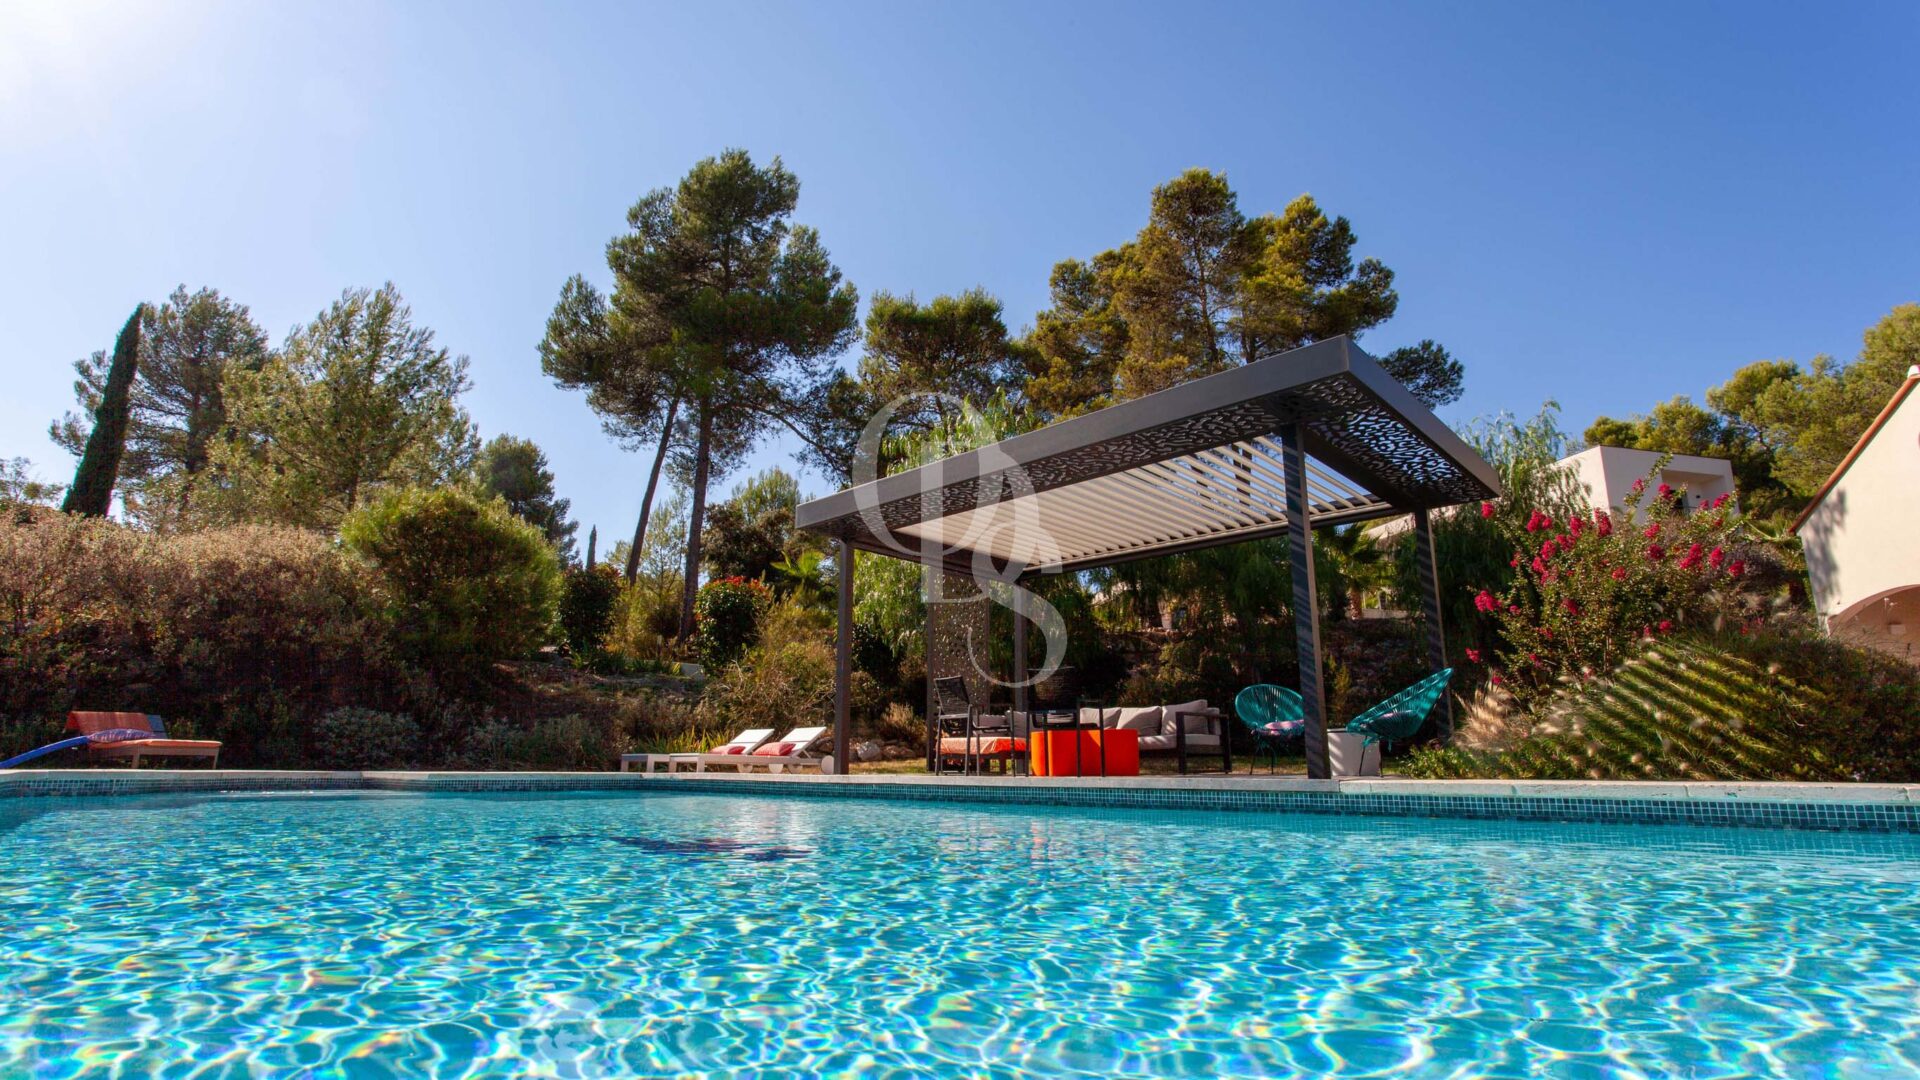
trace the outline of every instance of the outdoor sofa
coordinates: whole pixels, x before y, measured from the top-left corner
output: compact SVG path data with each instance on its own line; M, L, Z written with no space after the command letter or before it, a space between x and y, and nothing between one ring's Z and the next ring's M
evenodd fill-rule
M1183 773L1191 756L1220 754L1224 770L1231 772L1230 747L1223 713L1203 698L1173 704L1108 708L1082 708L1079 712L1081 725L1092 726L1097 715L1100 728L1135 731L1141 754L1157 753L1177 756Z

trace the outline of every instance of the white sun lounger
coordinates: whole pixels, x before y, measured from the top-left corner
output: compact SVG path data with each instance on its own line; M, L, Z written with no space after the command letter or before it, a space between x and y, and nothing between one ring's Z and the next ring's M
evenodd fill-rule
M791 768L813 768L830 773L834 771L831 755L819 755L812 752L813 747L826 737L829 728L822 726L793 729L786 735L771 741L760 749L784 744L791 747L786 754L773 755L756 752L741 756L738 760L725 762L735 764L739 772L750 772L759 767L766 767L770 773L779 773Z
M824 727L797 728L780 739L762 740L755 750L765 750L773 745L792 744L787 754L777 756L749 751L738 754L726 753L706 753L674 756L669 765L669 771L676 771L688 764L694 765L694 771L705 772L711 767L717 768L731 766L740 772L749 772L756 766L767 765L770 772L783 771L786 766L818 766L821 759L812 756L808 751L828 730Z
M665 762L667 772L676 772L681 764L697 762L700 758L711 757L730 759L736 755L725 752L726 748L737 746L741 748L736 754L745 754L762 745L772 736L774 729L747 729L728 742L711 751L679 753L664 755L622 755L622 766L624 771L629 759L645 761L645 771L651 772L655 762Z

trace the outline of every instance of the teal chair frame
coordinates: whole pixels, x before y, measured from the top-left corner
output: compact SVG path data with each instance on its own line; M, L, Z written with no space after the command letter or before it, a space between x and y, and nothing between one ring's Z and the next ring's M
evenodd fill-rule
M1276 770L1281 750L1297 740L1304 740L1305 722L1304 700L1298 693L1287 688L1269 684L1256 684L1243 689L1234 700L1234 713L1252 734L1255 747L1254 758L1248 763L1251 775L1259 754L1265 752L1269 757L1270 774ZM1300 724L1297 733L1277 734L1267 729L1268 724L1296 722Z
M1392 742L1413 738L1444 695L1453 673L1453 668L1446 668L1397 693L1352 719L1347 726L1347 731L1364 735L1364 744L1370 746L1376 742L1387 742L1390 749Z

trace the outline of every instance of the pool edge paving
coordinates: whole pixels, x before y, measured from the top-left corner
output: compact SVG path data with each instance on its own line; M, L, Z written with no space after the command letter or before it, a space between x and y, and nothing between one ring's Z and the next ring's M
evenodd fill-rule
M1028 778L895 775L838 776L701 773L183 770L19 770L0 773L0 798L13 797L364 790L398 792L699 792L985 804L1009 804L1644 824L1673 824L1814 830L1920 833L1920 785L1687 782L1419 780L1360 778L1337 780L1250 776L1094 778Z

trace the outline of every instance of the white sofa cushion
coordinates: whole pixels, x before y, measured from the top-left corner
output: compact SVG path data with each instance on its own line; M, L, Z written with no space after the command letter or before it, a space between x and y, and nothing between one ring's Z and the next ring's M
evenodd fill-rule
M1100 728L1110 728L1114 726L1120 713L1119 709L1111 709L1098 710L1090 708L1081 708L1078 713L1078 722L1083 726L1093 726L1097 715Z
M1139 736L1138 745L1141 750L1168 751L1176 750L1179 745L1176 734L1154 734ZM1217 735L1189 732L1186 738L1186 746L1189 753L1218 750L1220 746L1220 739Z
M1163 717L1161 706L1144 707L1128 707L1117 710L1117 720L1110 722L1106 725L1120 729L1137 731L1144 735L1162 733Z
M1206 700L1201 699L1188 702L1165 706L1163 710L1164 722L1162 728L1162 733L1169 736L1176 734L1176 717L1184 721L1191 745L1191 737L1208 731L1209 719L1201 714L1205 713L1208 707Z

